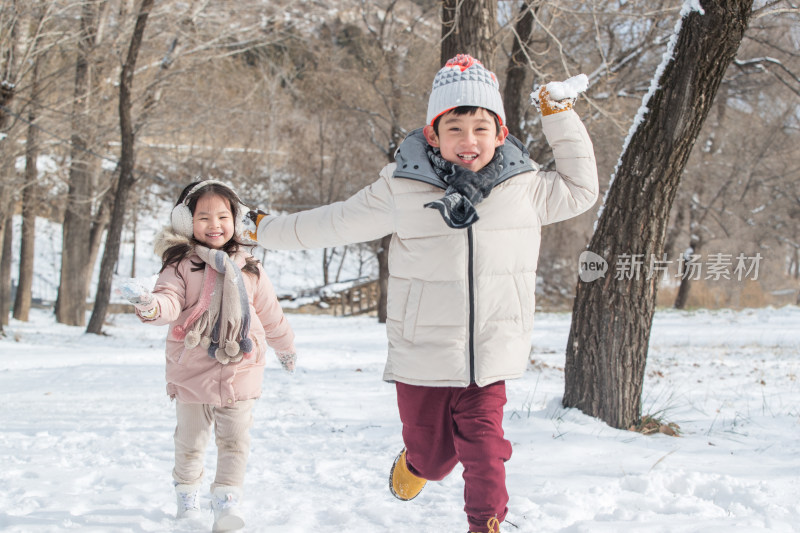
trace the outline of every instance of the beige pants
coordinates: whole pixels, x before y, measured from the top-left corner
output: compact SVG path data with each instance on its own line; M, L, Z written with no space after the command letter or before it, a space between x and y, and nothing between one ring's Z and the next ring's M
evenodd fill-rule
M205 453L213 424L218 455L215 480L211 487L212 492L217 486L230 486L241 487L243 483L250 446L250 435L249 431L253 421L252 410L255 400L238 401L234 406L221 408L206 404L189 404L176 401L177 424L174 436L175 450L175 466L173 472L173 478L177 483L191 485L200 484L203 478Z

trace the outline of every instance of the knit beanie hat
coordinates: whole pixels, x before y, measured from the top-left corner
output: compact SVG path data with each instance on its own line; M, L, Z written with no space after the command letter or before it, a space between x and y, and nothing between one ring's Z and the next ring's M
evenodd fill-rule
M441 115L454 108L464 106L475 106L484 108L495 113L498 117L501 124L505 124L505 114L501 96L499 90L499 84L495 75L484 67L481 62L466 54L459 54L447 62L443 68L437 73L433 81L431 94L429 98L426 123L430 125Z

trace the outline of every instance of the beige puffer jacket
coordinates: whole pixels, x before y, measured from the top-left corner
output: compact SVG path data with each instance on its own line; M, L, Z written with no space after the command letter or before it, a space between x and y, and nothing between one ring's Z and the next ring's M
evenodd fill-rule
M443 196L443 189L432 184L437 179L402 177L395 163L385 166L379 179L347 200L300 213L265 217L258 226L258 242L267 249L319 248L368 241L393 233L389 256L389 286L387 312L388 358L383 379L424 386L466 386L473 382L481 386L519 376L527 369L535 304L535 282L542 226L575 216L589 209L598 199L597 171L591 141L577 114L571 110L542 118L543 130L556 158L556 172L532 170L519 173L495 186L490 195L476 206L480 219L467 229L453 229L446 225L438 211L422 206Z

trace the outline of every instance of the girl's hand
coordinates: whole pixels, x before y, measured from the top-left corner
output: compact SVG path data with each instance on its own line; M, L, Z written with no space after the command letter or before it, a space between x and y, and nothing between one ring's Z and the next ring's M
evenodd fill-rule
M296 358L296 354L292 352L276 352L276 355L283 369L290 373L294 373L295 369Z
M144 286L134 278L128 279L118 284L116 292L133 304L139 306L149 306L153 300L152 294L149 289Z

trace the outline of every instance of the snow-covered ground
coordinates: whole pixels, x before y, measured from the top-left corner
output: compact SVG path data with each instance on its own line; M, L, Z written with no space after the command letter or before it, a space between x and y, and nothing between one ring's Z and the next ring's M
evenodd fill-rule
M515 452L507 466L511 508L503 532L792 532L800 529L800 308L705 312L657 312L644 391L644 410L681 425L682 437L650 436L616 430L575 410L562 409L564 351L570 315L539 313L532 343L532 363L524 378L509 383L505 427ZM174 407L165 395L162 352L165 328L140 325L131 315L113 315L105 337L84 334L83 329L58 325L46 311L34 310L30 323L12 322L0 344L0 528L3 532L190 532L198 527L175 522L171 480ZM384 329L375 319L288 315L297 333L300 369L291 376L272 361L265 370L264 395L258 403L243 506L250 532L466 532L459 469L442 482L429 484L417 499L404 503L392 498L387 487L388 470L402 444L393 387L380 381L385 351ZM210 482L216 461L213 442L208 448L206 481Z

